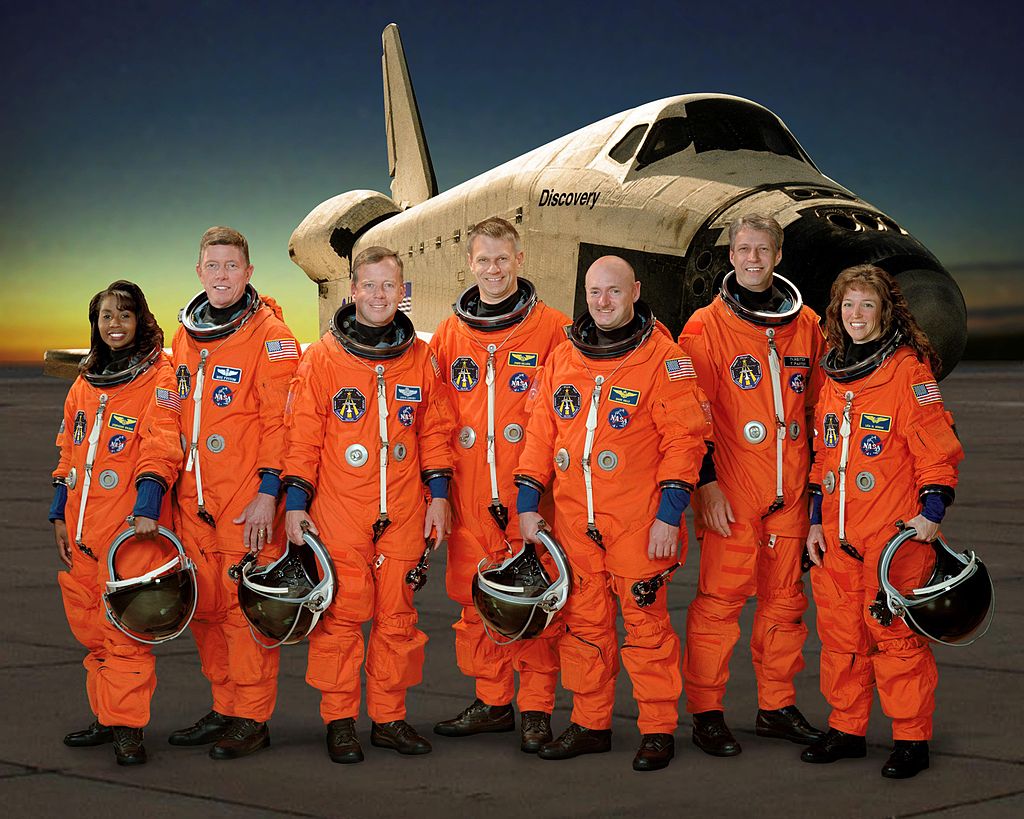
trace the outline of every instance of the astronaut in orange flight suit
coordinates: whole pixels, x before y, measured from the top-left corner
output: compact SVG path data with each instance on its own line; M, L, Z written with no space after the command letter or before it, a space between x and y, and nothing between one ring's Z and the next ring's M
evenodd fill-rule
M60 460L54 472L55 500L49 516L54 525L61 557L70 570L57 574L72 634L89 650L85 659L87 699L97 720L88 728L68 735L64 743L74 748L113 742L118 764L140 764L146 761L141 732L150 720L150 702L156 686L155 662L150 646L130 638L107 620L101 598L108 576L108 548L127 526L126 517L135 514L139 535L117 553L117 569L120 578L136 577L165 564L170 555L163 542L146 539L144 532L153 533L158 523L170 527L170 495L166 492L177 476L182 460L179 438L180 402L174 389L173 369L161 348L162 336L136 284L120 281L97 296L90 307L94 344L84 370L69 390L56 443L60 450ZM111 331L121 346L114 350L96 342L98 330L102 341Z
M455 479L451 490L454 518L447 556L447 595L463 608L454 628L457 661L463 673L476 679L476 700L453 719L436 724L434 732L449 737L515 729L511 701L515 688L514 671L520 674L521 750L533 753L552 738L550 723L557 683L559 626L553 622L543 635L502 645L489 638L471 597L473 578L482 559L499 562L522 546L514 503L513 473L521 448L527 417L525 406L528 392L552 350L565 340L569 318L540 301L532 283L517 276L523 258L518 231L506 220L494 216L473 227L468 236L468 263L478 282L460 294L451 315L438 326L429 345L448 384L448 396L456 410ZM493 455L489 455L489 436L493 436ZM489 407L493 407L493 421L489 427Z
M740 633L739 616L749 596L758 596L750 647L758 688L757 734L808 744L824 735L809 724L795 705L794 675L804 666L802 651L808 629L802 619L808 603L803 589L801 562L807 527L807 475L813 407L821 382L819 362L825 345L816 314L803 304L795 286L773 272L781 257L782 230L771 217L746 216L730 227L730 258L735 268L724 279L720 296L690 317L678 342L690 357L709 402L714 426L714 445L706 455L694 504L701 555L698 592L688 611L683 670L688 710L693 716L693 743L715 757L739 755L741 748L724 721L723 706L730 656Z
M632 679L643 739L632 765L637 771L666 768L673 756L681 684L679 639L670 623L665 592L645 599L633 585L661 574L663 580L674 570L686 530L679 525L705 449L706 421L694 371L676 344L656 328L650 308L641 301L632 268L622 259L612 256L599 258L587 272L586 289L589 311L575 320L568 343L552 353L536 388L524 447L516 472L522 537L531 542L542 523L536 509L540 493L552 485L554 496L553 536L562 544L573 567L574 584L562 614L565 632L560 643L562 684L574 694L571 723L559 738L539 749L541 759L562 759L609 750L618 660L613 595L619 599L627 634L621 657Z
M810 558L819 567L811 570L821 642L821 690L831 707L828 736L803 752L804 762L823 762L866 755L865 737L875 686L884 712L891 717L895 748L881 775L891 778L909 778L928 766L928 741L931 735L938 670L928 642L897 617L886 627L870 615L868 608L878 593L878 563L884 545L896 533L895 522L902 519L917 530L917 537L900 548L888 576L898 589L917 588L927 581L935 559L930 543L936 536L947 506L954 500L959 463L965 456L927 360L931 349L915 343L924 334L907 330L912 319L897 285L879 268L863 265L843 271L833 285L833 302L842 301L843 324L852 331L839 335L838 309L829 308L829 339L837 341L825 361L826 382L815 413L815 457L810 480L819 493L807 541ZM881 304L897 302L896 319L889 328L880 326Z
M352 302L338 309L328 332L305 352L289 396L286 465L288 537L298 543L303 523L320 536L334 560L340 592L311 635L306 681L321 691L320 713L327 727L327 749L333 762L352 763L364 760L353 723L359 712L364 641L361 624L373 619L366 655L367 709L372 721L371 744L407 754L429 753L431 745L406 722L406 689L421 682L427 636L416 627L418 617L406 576L424 554L425 538L431 534L437 546L451 527L447 493L452 467L450 444L454 422L435 360L404 314L396 312L403 288L400 259L386 248L368 248L353 260ZM432 501L425 503L424 484L429 486Z
M172 349L178 392L182 401L182 430L187 452L176 494L182 541L196 565L199 583L198 608L192 624L204 674L211 683L213 709L191 727L172 733L170 744L190 746L215 742L209 753L215 759L238 758L270 744L267 724L276 703L278 652L257 645L237 604L237 590L226 571L249 551L281 552L284 527L274 526L285 436L283 413L289 384L298 363L299 347L274 300L258 294L249 282L253 271L244 237L230 228L214 227L203 235L197 272L205 289L183 309Z

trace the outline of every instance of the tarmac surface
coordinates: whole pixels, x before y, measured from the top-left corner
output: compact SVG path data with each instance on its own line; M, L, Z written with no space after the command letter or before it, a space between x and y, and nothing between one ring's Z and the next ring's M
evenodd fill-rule
M1024 649L1024 569L1020 555L1024 505L1024 365L967 363L941 384L967 453L957 494L943 533L957 548L977 548L997 585L997 615L989 634L971 648L935 647L941 676L930 770L906 782L882 779L879 772L891 746L888 721L877 707L868 735L869 758L816 767L799 762L799 745L754 736L756 701L748 641L753 605L745 609L743 636L732 659L726 718L743 745L743 755L725 760L704 755L690 741L690 719L683 714L674 763L662 772L641 774L630 769L639 738L628 674L619 675L612 752L558 762L541 760L518 751L518 732L448 740L431 734L432 723L453 716L472 700L472 686L456 669L451 624L457 609L444 595L443 556L435 557L427 586L417 595L422 627L430 636L423 684L409 691L409 721L434 742L433 754L410 758L369 746L369 718L357 722L367 761L357 765L333 765L326 756L317 693L304 682L306 646L289 647L283 652L277 710L271 723L271 748L241 760L211 761L205 748L174 748L165 742L170 731L190 724L210 708L209 693L191 638L185 637L157 648L159 681L147 734L148 764L130 769L115 766L111 746L73 750L62 745L63 734L89 724L81 651L67 627L55 578L59 564L46 514L51 496L49 474L57 458L53 443L68 382L42 377L38 368L0 368L0 440L3 454L0 512L4 535L0 548L8 575L2 591L7 615L0 620L2 700L0 740L0 804L6 816L229 817L335 816L496 817L659 816L1024 817ZM818 690L819 641L812 627L805 653L807 668L798 676L798 704L814 725L825 726L828 709ZM698 549L692 544L688 561L669 588L673 623L681 632L696 580ZM561 690L553 724L557 735L568 722L569 697Z

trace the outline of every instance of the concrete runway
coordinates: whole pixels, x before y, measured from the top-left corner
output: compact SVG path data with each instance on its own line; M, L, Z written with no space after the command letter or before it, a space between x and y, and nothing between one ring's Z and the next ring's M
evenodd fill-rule
M745 610L744 635L733 658L726 717L745 748L739 757L717 760L692 746L687 716L677 732L677 757L668 770L651 774L634 773L630 764L639 740L628 675L619 675L612 753L559 762L544 762L518 751L518 732L460 739L434 737L431 724L454 715L472 699L472 685L456 670L451 625L456 610L444 595L443 557L435 559L428 585L418 594L422 626L430 637L424 683L409 693L409 720L434 742L433 754L413 758L370 747L368 718L358 721L367 761L351 766L332 765L326 756L317 693L304 683L305 646L289 647L282 658L279 701L271 727L272 747L249 758L214 763L205 751L168 746L167 733L192 722L209 709L209 693L191 639L184 637L157 649L159 682L146 742L150 764L119 769L109 746L69 750L60 738L90 722L79 648L65 622L55 577L59 565L46 515L51 495L49 474L57 458L53 443L68 382L42 377L37 369L0 369L0 438L4 455L0 502L4 536L0 547L8 573L3 587L6 615L0 622L3 721L0 733L0 804L7 816L129 816L152 817L404 816L431 817L637 816L1024 817L1024 649L1024 571L1020 554L1024 516L1024 366L963 364L941 386L967 452L957 496L943 531L958 548L977 547L996 581L997 615L989 635L970 648L936 648L941 680L930 770L909 781L887 781L878 774L891 746L888 720L878 711L868 733L869 758L815 767L799 762L799 746L753 735L756 703L748 640L752 605ZM819 643L812 627L805 654L808 668L798 677L799 705L812 722L824 727L828 709L818 690ZM689 561L669 588L673 620L680 632L695 588L697 552L692 546ZM568 721L568 697L561 691L554 719L556 735Z

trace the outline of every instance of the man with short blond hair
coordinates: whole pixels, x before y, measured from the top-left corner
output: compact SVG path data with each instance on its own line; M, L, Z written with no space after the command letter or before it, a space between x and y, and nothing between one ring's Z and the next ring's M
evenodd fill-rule
M568 318L540 301L533 284L519 275L524 256L517 230L505 219L491 216L469 231L468 263L476 281L460 295L453 307L453 315L442 321L430 342L457 414L453 495L454 526L448 549L447 586L449 597L461 606L461 616L454 625L457 661L464 675L475 678L475 700L457 716L434 725L436 734L453 737L514 730L516 717L511 703L515 688L515 672L519 673L518 703L521 715L521 751L532 753L551 738L550 720L557 683L557 624L531 639L500 646L490 639L472 600L473 577L481 560L499 561L522 546L517 516L512 502L514 468L522 448L523 431L527 423L526 398L550 353L565 340Z

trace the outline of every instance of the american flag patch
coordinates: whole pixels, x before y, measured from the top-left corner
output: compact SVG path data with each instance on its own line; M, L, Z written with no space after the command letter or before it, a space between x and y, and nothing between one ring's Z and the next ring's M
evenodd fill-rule
M912 385L913 392L919 404L924 405L942 402L942 398L937 384L934 380L920 384Z
M161 388L157 388L155 392L155 399L157 405L180 414L181 410L181 398L177 392Z
M271 361L278 361L290 359L298 359L299 355L298 350L298 345L294 339L269 340L265 344L268 356Z
M665 366L668 373L669 380L672 381L697 377L690 358L679 358L665 361Z
M412 308L412 282L407 280L404 284L404 297L398 304L398 310L404 313L409 313Z

